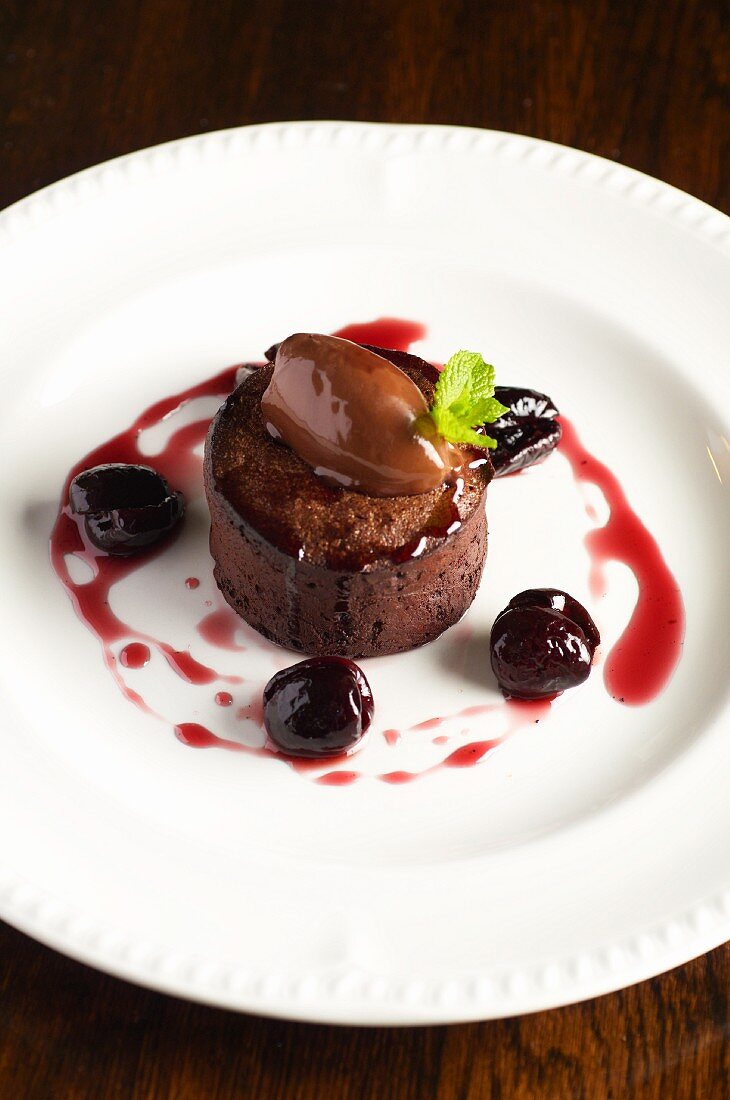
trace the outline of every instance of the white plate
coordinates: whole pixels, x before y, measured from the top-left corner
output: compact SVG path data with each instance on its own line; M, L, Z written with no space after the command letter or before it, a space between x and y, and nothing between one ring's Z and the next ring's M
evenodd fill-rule
M114 161L46 189L0 215L0 359L3 370L0 690L3 698L0 911L9 922L79 959L156 988L234 1008L315 1020L367 1023L445 1022L519 1013L593 996L658 973L730 937L730 728L727 699L730 434L721 417L730 399L727 364L730 230L724 216L661 183L585 154L512 135L451 128L299 123L248 128L190 139ZM577 425L588 447L615 470L680 582L688 614L685 655L667 690L647 707L627 708L609 700L598 671L539 725L518 732L477 768L439 772L405 787L365 780L347 788L319 787L275 760L187 748L122 698L48 564L47 540L64 474L83 453L130 422L143 406L301 329L327 331L384 314L423 320L430 330L422 351L442 360L457 347L479 347L497 366L498 380L547 389ZM590 601L582 536L590 524L564 458L559 455L524 477L490 489L490 555L481 592L467 620L475 635L458 660L453 635L416 653L366 663L378 704L376 729L361 759L365 771L387 750L381 731L493 698L483 641L493 616L515 590L544 583L567 587L596 613L609 646L630 614L637 588L625 568L610 567L606 599ZM205 556L205 513L199 504L151 590L119 592L127 613L148 618L186 644L184 571L197 560L201 600L215 597ZM211 713L211 689L185 686L154 662L129 682L159 693L170 714ZM250 692L290 656L247 641L245 655L228 654L227 671L245 671ZM396 748L397 767L433 750L416 732Z

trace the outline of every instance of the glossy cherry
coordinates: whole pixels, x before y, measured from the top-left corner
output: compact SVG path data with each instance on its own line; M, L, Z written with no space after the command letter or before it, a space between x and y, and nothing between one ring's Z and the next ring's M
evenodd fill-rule
M302 661L275 674L264 689L264 723L270 739L276 747L288 755L308 758L327 757L347 752L358 744L371 722L374 708L371 689L361 669L351 661L338 657L319 657Z
M83 471L74 478L69 487L69 502L73 512L80 515L111 510L115 508L135 508L159 504L169 495L169 487L163 478L151 467L133 464L107 463Z
M562 434L557 408L548 396L533 390L515 387L495 387L495 396L509 411L488 427L488 434L497 440L497 448L490 452L496 477L505 476L542 461L549 455L559 442Z
M93 545L109 554L122 556L129 555L149 547L162 539L175 527L182 517L185 508L183 494L172 490L165 479L150 467L132 464L110 463L94 467L78 474L69 486L69 504L72 512L83 517L86 533Z
M509 607L525 607L542 608L554 611L571 621L582 629L588 643L594 651L600 643L600 634L593 620L583 605L573 597L564 591L551 588L538 588L525 590L515 596L510 600Z
M519 593L497 617L492 628L490 643L491 664L499 685L505 694L518 699L538 699L552 696L584 682L590 673L594 652L601 639L595 624L584 607L566 592L554 589L533 589Z
M559 411L550 398L546 395L534 390L519 387L503 386L496 386L495 391L495 396L499 402L508 408L508 413L504 414L504 419L544 418L553 419L558 416Z

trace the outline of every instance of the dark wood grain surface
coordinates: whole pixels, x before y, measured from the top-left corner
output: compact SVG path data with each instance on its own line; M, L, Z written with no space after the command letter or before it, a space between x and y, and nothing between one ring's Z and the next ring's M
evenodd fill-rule
M649 172L727 211L730 201L726 150L728 41L721 0L630 0L495 2L472 0L118 0L0 0L0 206L100 160L184 135L251 122L319 118L456 123L516 131L576 146ZM419 1098L722 1098L730 1093L730 946L630 990L535 1016L483 1024L417 1029L338 1029L253 1018L198 1006L136 988L61 957L6 926L0 926L0 1098L155 1098Z

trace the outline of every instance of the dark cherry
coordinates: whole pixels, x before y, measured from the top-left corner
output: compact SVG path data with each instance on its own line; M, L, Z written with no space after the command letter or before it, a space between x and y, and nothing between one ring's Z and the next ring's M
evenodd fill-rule
M567 593L553 589L532 589L518 594L495 619L490 638L491 664L499 685L504 693L515 698L531 700L553 696L585 681L589 675L596 646L600 643L600 635L592 619L584 607Z
M496 386L495 391L495 397L499 402L507 407L509 411L504 418L520 419L528 417L553 419L559 415L559 411L550 398L546 395L533 390L519 387L503 386Z
M124 556L139 552L164 538L177 524L184 514L185 506L182 494L172 490L165 479L152 468L140 465L114 463L97 466L76 476L69 487L69 504L74 513L83 517L86 533L93 545L111 555Z
M83 471L74 478L69 487L69 500L71 511L82 516L92 512L109 511L116 508L135 508L162 503L170 492L169 486L156 470L146 466L120 463L108 463Z
M559 443L563 430L557 418L558 409L547 395L529 389L497 386L494 395L509 411L487 427L488 434L497 440L497 447L491 453L496 478L511 474L544 460Z
M557 612L581 628L590 647L594 651L600 643L600 634L590 615L581 603L564 591L551 588L537 588L523 591L512 598L509 603L508 607L526 607L543 608Z
M343 753L356 746L371 723L374 707L371 689L361 669L351 661L338 657L319 657L302 661L275 674L265 687L263 697L265 726L271 742L288 755L308 758L327 757Z
M88 514L84 520L87 535L93 544L107 553L117 555L127 555L151 546L167 535L178 523L184 513L184 500L181 492L171 492L160 504L137 508L114 509L108 512L96 512Z

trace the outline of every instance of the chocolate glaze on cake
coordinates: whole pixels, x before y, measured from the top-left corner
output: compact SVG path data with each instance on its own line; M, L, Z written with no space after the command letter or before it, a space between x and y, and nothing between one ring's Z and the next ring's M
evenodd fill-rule
M488 546L484 497L493 472L487 451L468 448L462 470L440 487L418 495L378 497L326 484L293 450L273 440L265 428L260 402L274 371L269 364L248 375L224 404L211 425L205 448L205 487L211 514L211 545L216 580L227 602L255 629L283 647L314 654L336 654L356 658L404 651L434 639L461 617L474 599ZM406 372L430 402L438 373L430 364L408 353L371 348ZM372 430L378 431L375 411Z

